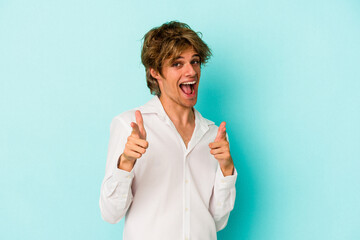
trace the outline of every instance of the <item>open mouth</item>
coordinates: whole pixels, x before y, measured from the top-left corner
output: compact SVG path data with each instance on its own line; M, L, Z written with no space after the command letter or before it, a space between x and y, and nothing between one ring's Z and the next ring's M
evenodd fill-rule
M180 84L180 87L183 92L187 95L192 95L194 92L196 81L191 81L193 82L185 82Z

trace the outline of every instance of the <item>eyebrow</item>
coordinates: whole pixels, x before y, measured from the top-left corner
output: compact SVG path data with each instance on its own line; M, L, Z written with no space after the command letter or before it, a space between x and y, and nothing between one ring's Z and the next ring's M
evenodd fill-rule
M201 58L200 57L200 55L198 54L194 54L192 57L192 58L197 57ZM175 60L184 58L181 56L179 56L174 59Z

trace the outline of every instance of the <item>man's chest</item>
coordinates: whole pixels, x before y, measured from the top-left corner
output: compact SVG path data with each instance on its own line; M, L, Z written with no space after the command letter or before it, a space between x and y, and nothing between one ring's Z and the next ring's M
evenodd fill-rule
M174 126L169 126L164 124L162 125L155 125L147 127L147 139L149 146L145 154L138 160L137 165L142 165L141 168L155 169L154 174L158 171L160 172L167 171L178 171L185 168L191 169L195 168L199 171L211 172L216 170L217 162L211 154L208 144L215 138L208 132L201 135L197 134L195 130L191 133L188 133L183 135L176 130ZM186 147L185 141L187 141L187 145Z

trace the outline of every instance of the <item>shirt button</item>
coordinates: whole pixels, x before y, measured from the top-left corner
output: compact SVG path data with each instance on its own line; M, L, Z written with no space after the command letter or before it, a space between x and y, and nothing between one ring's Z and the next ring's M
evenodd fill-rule
M189 240L189 238L187 237L185 237L185 240Z
M188 210L188 208L185 208L186 213Z
M186 185L189 181L187 180L185 180Z

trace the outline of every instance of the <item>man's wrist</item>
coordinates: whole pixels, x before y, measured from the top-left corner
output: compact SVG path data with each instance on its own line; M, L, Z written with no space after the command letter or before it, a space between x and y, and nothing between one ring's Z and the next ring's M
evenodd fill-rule
M232 160L231 163L225 166L220 165L220 168L222 172L225 177L228 176L233 175L234 171L234 165Z
M118 160L117 168L130 172L134 166L136 160L134 161L129 160L123 155L125 154L121 154Z

